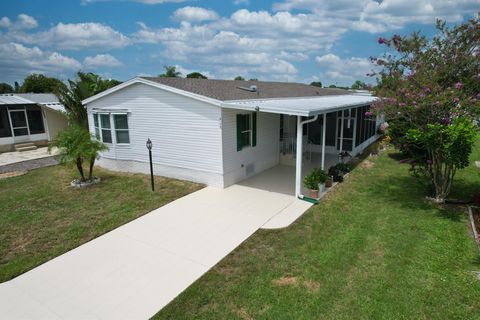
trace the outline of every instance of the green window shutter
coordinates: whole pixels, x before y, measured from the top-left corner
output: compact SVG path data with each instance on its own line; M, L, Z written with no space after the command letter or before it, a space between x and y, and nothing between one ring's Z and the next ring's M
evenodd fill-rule
M237 114L236 116L236 120L237 138L237 151L243 150L241 149L243 148L242 141L242 133L243 115L239 114Z
M252 147L254 147L256 146L257 138L257 112L254 112L252 115Z

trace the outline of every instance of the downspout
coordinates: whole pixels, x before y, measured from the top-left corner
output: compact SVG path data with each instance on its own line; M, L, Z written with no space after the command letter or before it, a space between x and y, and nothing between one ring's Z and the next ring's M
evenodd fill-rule
M296 152L296 176L295 193L296 197L303 199L304 196L301 191L302 166L303 146L303 125L312 122L316 121L318 119L318 115L316 115L312 118L301 122L301 116L297 116L297 140L296 147L297 145Z
M326 113L324 113L323 115L323 119L322 138L322 152L321 165L321 169L324 170L325 170L325 152L326 134Z

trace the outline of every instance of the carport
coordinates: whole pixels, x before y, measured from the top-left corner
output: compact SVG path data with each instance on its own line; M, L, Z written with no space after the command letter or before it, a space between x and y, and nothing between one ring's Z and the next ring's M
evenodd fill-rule
M322 131L321 136L321 149L318 167L324 170L335 161L339 153L346 151L353 155L360 152L376 138L376 129L379 119L375 118L370 119L365 116L365 112L377 98L368 94L349 94L345 95L310 97L229 101L222 103L222 107L236 109L277 114L296 117L296 140L294 144L295 171L294 196L303 199L302 185L303 169L308 169L303 166L304 150L304 126L314 122L320 119ZM334 155L326 153L326 144L327 114L335 114L335 123L339 123L336 128L335 149ZM270 181L272 186L279 185L280 180L288 179L289 174L281 174L282 168L274 168L262 174ZM262 186L261 175L251 178L241 184L255 187ZM263 188L270 182L263 180ZM346 136L347 131L350 135Z

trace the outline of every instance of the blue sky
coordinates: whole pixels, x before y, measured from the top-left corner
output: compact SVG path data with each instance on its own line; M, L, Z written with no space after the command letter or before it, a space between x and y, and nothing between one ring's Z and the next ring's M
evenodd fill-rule
M415 1L393 0L276 0L270 1L236 0L195 0L15 0L0 3L0 82L21 81L28 73L36 72L58 77L63 80L73 77L78 70L95 72L105 77L126 80L137 75L157 75L163 72L163 65L174 65L184 74L198 70L211 78L230 79L238 75L263 80L308 82L321 81L325 84L349 85L357 79L369 82L373 80L364 76L372 69L368 57L381 55L384 48L376 43L379 36L385 37L419 31L429 36L434 35L435 18L444 18L450 23L458 23L470 18L480 9L480 0L419 0Z

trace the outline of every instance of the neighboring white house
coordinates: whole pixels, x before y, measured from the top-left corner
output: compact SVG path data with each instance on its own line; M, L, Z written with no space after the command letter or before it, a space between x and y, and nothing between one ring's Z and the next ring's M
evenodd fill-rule
M63 105L60 104L57 97L53 94L44 94L26 93L22 94L16 93L14 94L0 94L0 152L13 151L18 146L22 147L30 145L43 146L55 138L60 131L67 126L67 122Z
M346 151L354 155L360 152L377 138L376 132L380 121L364 116L369 106L376 98L369 95L353 93L345 90L320 88L303 84L291 83L169 78L157 78L137 77L83 101L87 108L91 133L108 145L109 151L103 152L98 164L109 169L132 172L149 173L148 154L145 144L149 137L153 143L153 154L154 170L157 175L189 180L219 187L227 187L278 165L289 166L295 173L295 194L301 195L301 178L308 168L315 167L325 168L337 162L339 152Z

